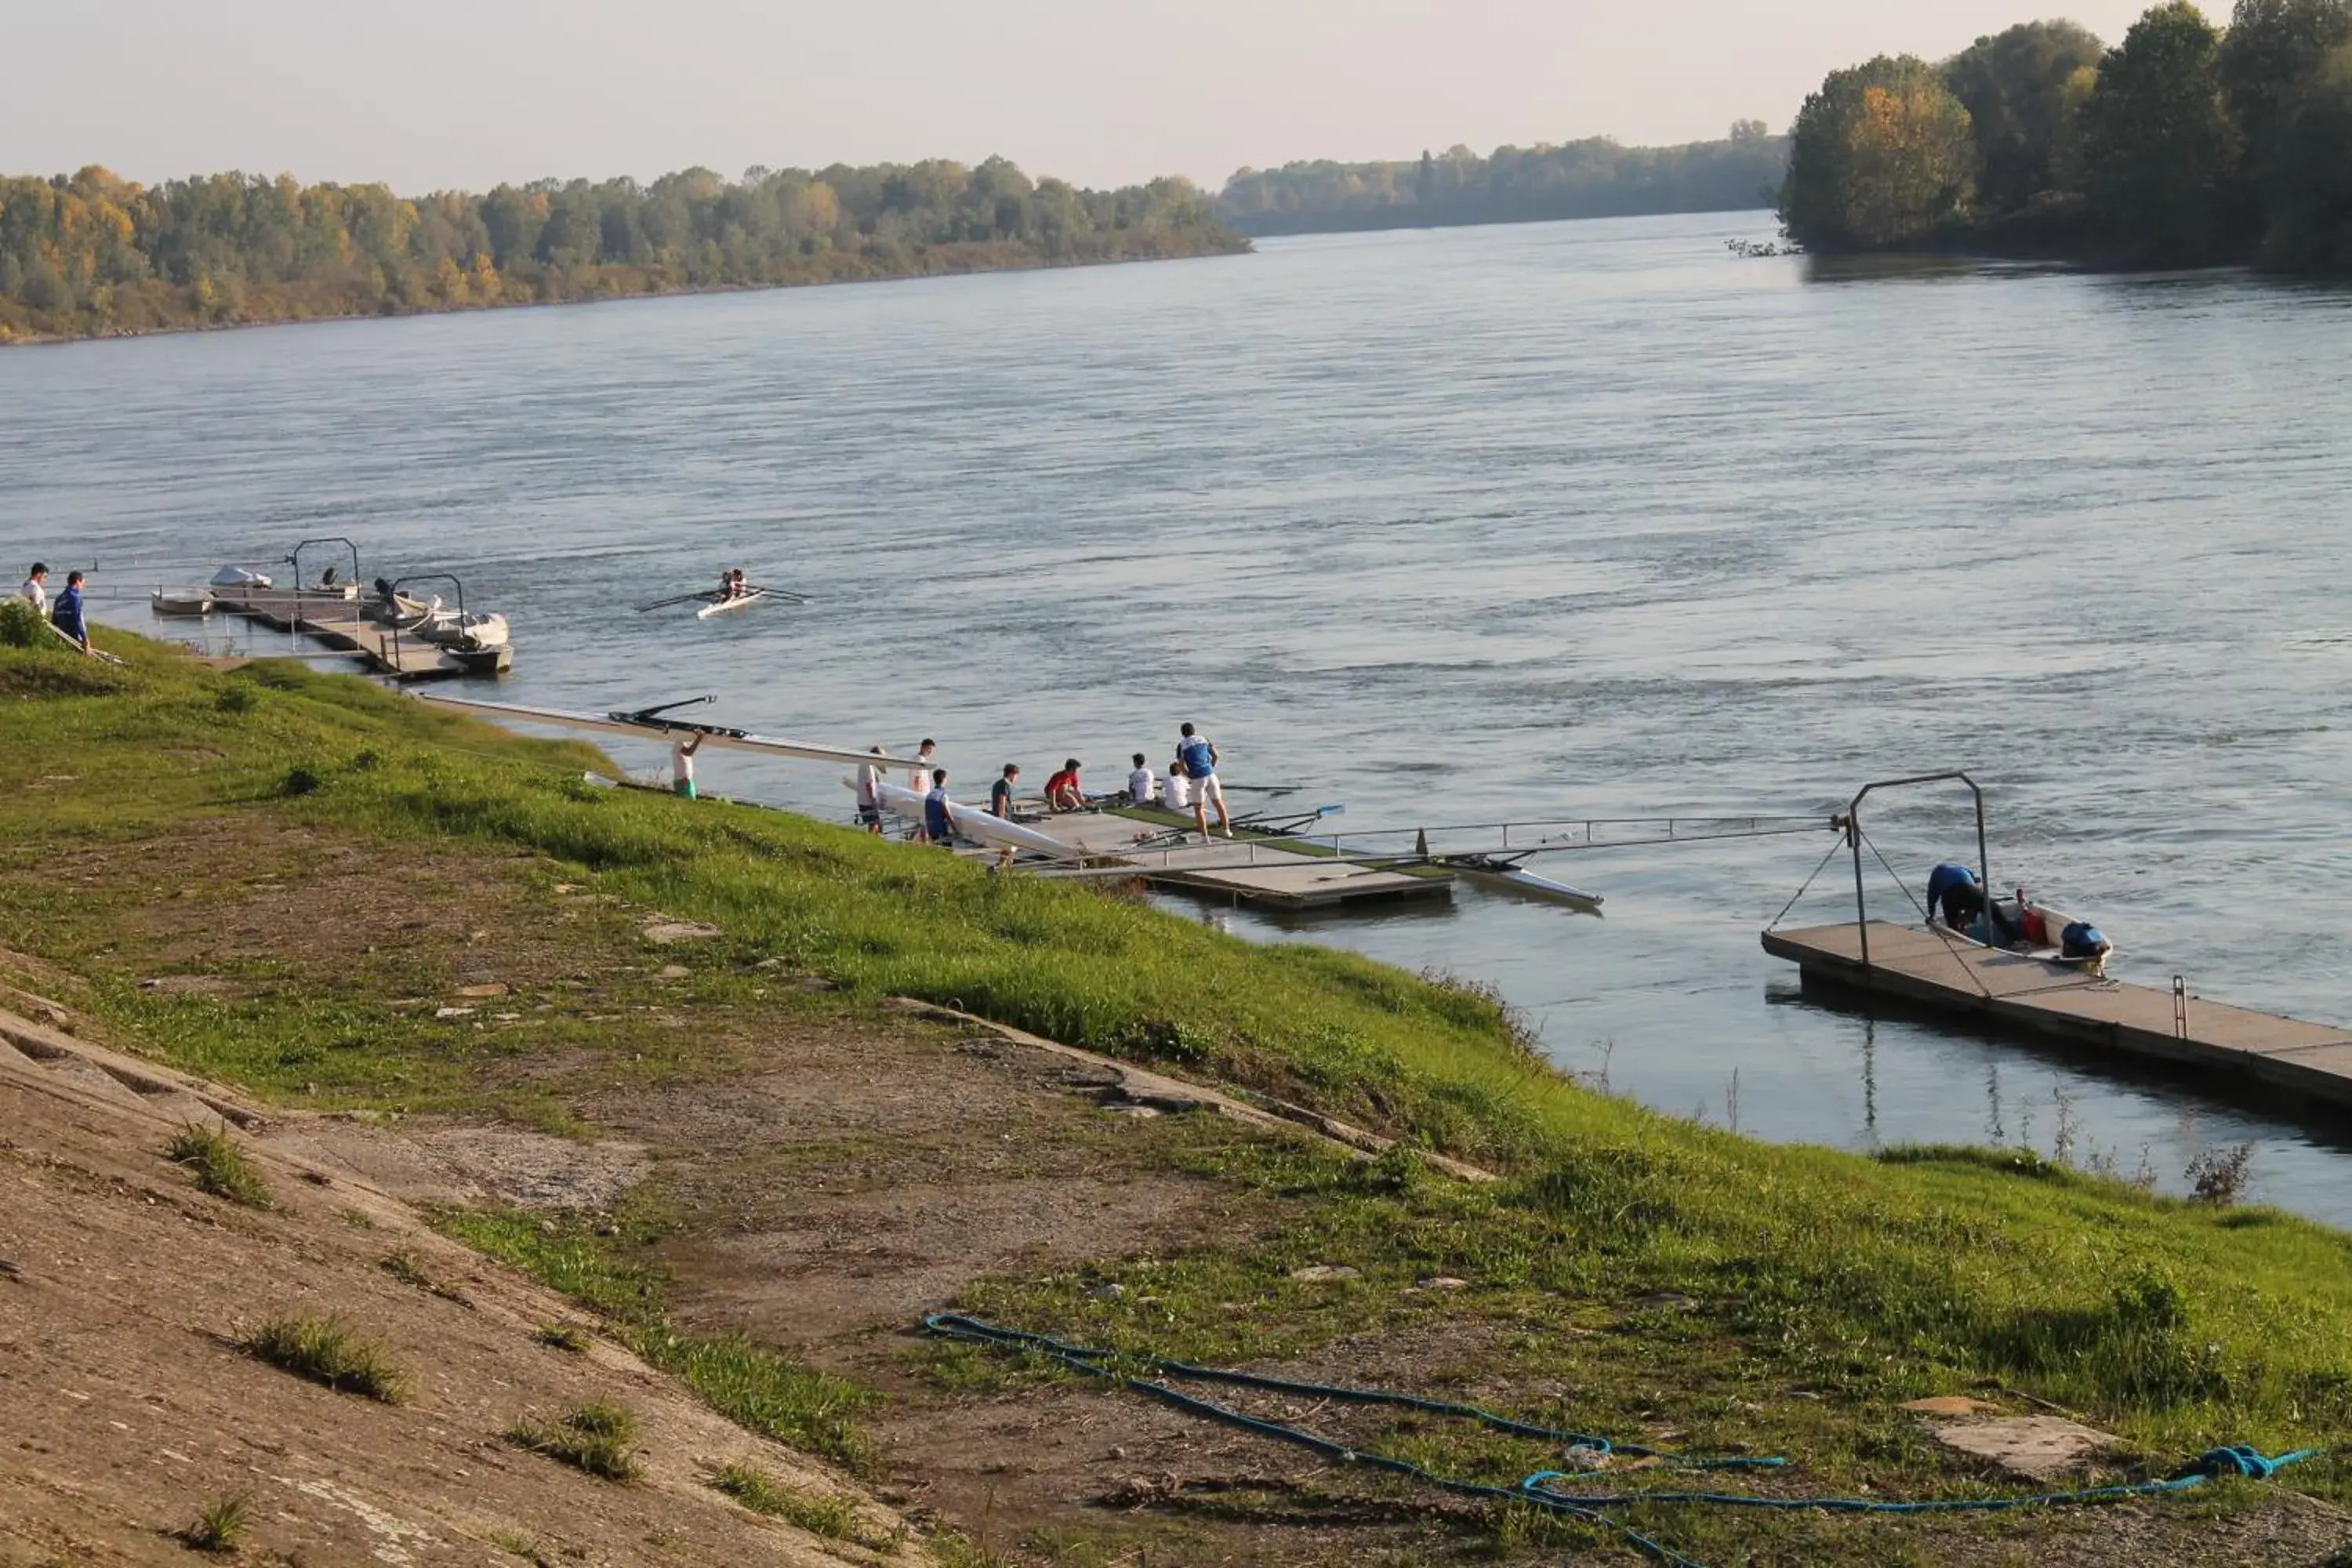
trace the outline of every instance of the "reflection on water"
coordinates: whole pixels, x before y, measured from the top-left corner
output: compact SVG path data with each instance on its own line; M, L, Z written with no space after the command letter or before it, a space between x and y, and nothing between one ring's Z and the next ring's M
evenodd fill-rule
M2237 277L2111 278L1960 264L1810 282L1807 262L1728 258L1756 218L1730 216L1278 240L1256 258L188 336L0 354L0 511L13 552L100 565L100 586L143 590L331 532L361 539L371 575L452 568L516 626L515 700L604 710L715 690L730 722L859 744L933 735L964 779L1020 762L1166 753L1185 718L1215 735L1238 782L1294 784L1360 826L1674 813L1825 811L1866 779L1962 765L1992 786L1993 876L2095 918L2126 950L2123 975L2320 1018L2352 1021L2347 697L2352 595L2341 571L2352 296ZM1821 853L1806 838L1577 851L1540 868L1608 896L1601 921L1463 885L1452 904L1288 921L1233 911L1236 931L1330 942L1499 984L1568 1066L1669 1111L1855 1149L1927 1141L2026 1142L2179 1183L2200 1148L2253 1139L2263 1196L2352 1221L2336 1123L2037 1046L1805 999L1755 940ZM817 596L710 623L629 610L736 563ZM1953 802L1891 798L1872 830L1906 879L1967 843ZM819 770L727 757L713 785L843 814L848 795ZM1852 895L1827 876L1790 920L1839 919Z

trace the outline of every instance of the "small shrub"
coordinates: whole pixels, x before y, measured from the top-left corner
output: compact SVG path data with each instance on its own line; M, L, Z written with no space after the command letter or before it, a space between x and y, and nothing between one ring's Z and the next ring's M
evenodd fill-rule
M236 1552L249 1532L251 1520L248 1500L243 1495L218 1500L204 1508L194 1523L181 1532L181 1540L192 1549L222 1553Z
M782 1520L811 1533L831 1540L860 1540L859 1519L855 1502L840 1496L803 1492L785 1486L748 1464L733 1463L717 1471L710 1479L710 1485L755 1512Z
M189 1169L199 1190L257 1209L272 1206L267 1185L244 1152L223 1131L202 1123L187 1122L164 1147L165 1158Z
M2235 1145L2204 1150L2190 1160L2183 1173L2198 1200L2218 1206L2227 1206L2240 1200L2251 1180L2251 1163L2257 1146L2252 1141Z
M380 1343L363 1338L335 1316L318 1318L288 1315L267 1320L242 1347L258 1359L340 1392L356 1394L387 1404L399 1404L406 1393L407 1379Z
M20 598L11 597L0 603L0 646L21 647L37 647L49 639L43 628L39 614L29 602Z
M575 1354L584 1354L590 1347L591 1339L587 1331L576 1325L565 1323L545 1323L539 1326L535 1336L541 1344Z
M286 797L297 797L314 794L322 787L324 781L316 771L307 766L298 764L288 771L280 783L279 793Z
M527 1417L518 1421L507 1434L518 1446L574 1467L601 1479L619 1482L634 1479L640 1468L629 1445L635 1435L635 1417L626 1408L607 1402L593 1401L574 1407L552 1425Z
M216 711L226 714L236 714L249 711L258 705L259 698L255 687L242 681L233 681L222 687L215 695L214 705Z

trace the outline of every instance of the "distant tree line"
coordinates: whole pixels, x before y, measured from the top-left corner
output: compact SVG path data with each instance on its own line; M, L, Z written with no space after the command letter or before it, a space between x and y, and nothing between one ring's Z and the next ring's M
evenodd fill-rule
M642 185L631 179L538 183L404 200L381 184L341 186L226 173L142 187L94 166L70 176L0 178L0 342L621 296L717 288L772 286L1235 252L1249 243L1217 218L1208 195L1181 178L1111 191L1085 190L1051 178L1033 182L1011 163L993 157L972 169L949 161L816 171L751 169L738 182L694 168Z
M1243 169L1231 177L1215 203L1218 216L1246 235L1266 235L1518 222L1696 211L1742 210L1769 205L1787 172L1788 142L1759 121L1742 121L1725 140L1664 147L1626 147L1606 137L1527 148L1502 146L1486 158L1459 144L1441 155L1424 152L1417 161L1359 163L1302 162L1270 170Z
M2107 264L2162 266L2249 262L2310 274L2352 275L2352 0L2239 0L2228 28L2218 29L2188 0L2149 9L2113 49L2071 22L2032 22L2011 27L1939 64L1887 56L1832 74L1799 113L1780 214L1790 237L1819 253L1949 246L2077 257Z

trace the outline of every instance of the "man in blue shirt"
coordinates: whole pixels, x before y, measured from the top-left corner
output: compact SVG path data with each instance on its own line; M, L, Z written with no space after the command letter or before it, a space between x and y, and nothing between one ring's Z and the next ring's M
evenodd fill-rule
M924 796L924 819L926 833L929 841L943 847L952 848L954 831L946 786L949 775L946 769L934 769L931 774L932 787Z
M69 573L66 588L58 596L51 613L52 625L70 638L87 654L92 651L87 626L82 588L85 574L76 571Z

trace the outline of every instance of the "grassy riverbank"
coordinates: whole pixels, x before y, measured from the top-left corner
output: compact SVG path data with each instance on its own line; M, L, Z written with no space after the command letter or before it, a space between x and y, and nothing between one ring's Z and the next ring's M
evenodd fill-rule
M1779 1489L1941 1495L1982 1485L1926 1443L1898 1401L1952 1392L2070 1410L2121 1436L2116 1472L2152 1475L2225 1441L2278 1449L2332 1441L2352 1416L2352 1238L2284 1215L2159 1199L2015 1152L1906 1150L1879 1159L1756 1143L1588 1091L1546 1067L1506 1011L1475 992L1309 946L1255 946L1087 888L1012 878L792 816L585 787L586 747L525 741L346 679L273 663L222 673L152 646L107 637L131 662L118 669L45 648L0 648L0 822L20 851L0 873L0 942L77 979L90 1008L159 1058L301 1109L488 1115L586 1136L619 1121L616 1096L677 1100L741 1070L762 1031L889 1028L886 998L909 994L1181 1075L1296 1101L1493 1170L1491 1184L1439 1178L1405 1155L1370 1163L1189 1117L1118 1135L1078 1122L1024 1157L1082 1183L1113 1168L1218 1194L1220 1223L984 1275L959 1291L968 1310L1126 1348L1460 1388L1570 1424L1704 1451L1792 1451L1807 1465ZM1654 1525L1717 1561L1945 1561L1939 1542L2055 1525L1981 1519L1893 1523L1659 1514ZM692 1287L692 1239L732 1218L680 1194L730 1190L675 1175L632 1198L627 1222L563 1233L621 1269L656 1262ZM1363 1440L1507 1481L1544 1461L1539 1448L1405 1422ZM926 1397L1018 1397L1038 1375L962 1350L908 1352ZM403 907L379 890L339 906L324 870L333 866L480 889L478 908ZM501 942L501 976L520 1000L436 1008ZM660 951L677 973L623 963L656 920L709 928ZM2352 1499L2352 1468L2328 1458L2289 1471L2280 1485ZM541 1247L487 1218L459 1231L528 1266ZM763 1188L817 1156L786 1149L758 1168ZM897 1152L872 1139L855 1152L869 1185ZM205 944L222 928L246 933L234 963ZM1294 1278L1307 1264L1355 1270L1332 1280ZM205 989L159 983L201 968Z

